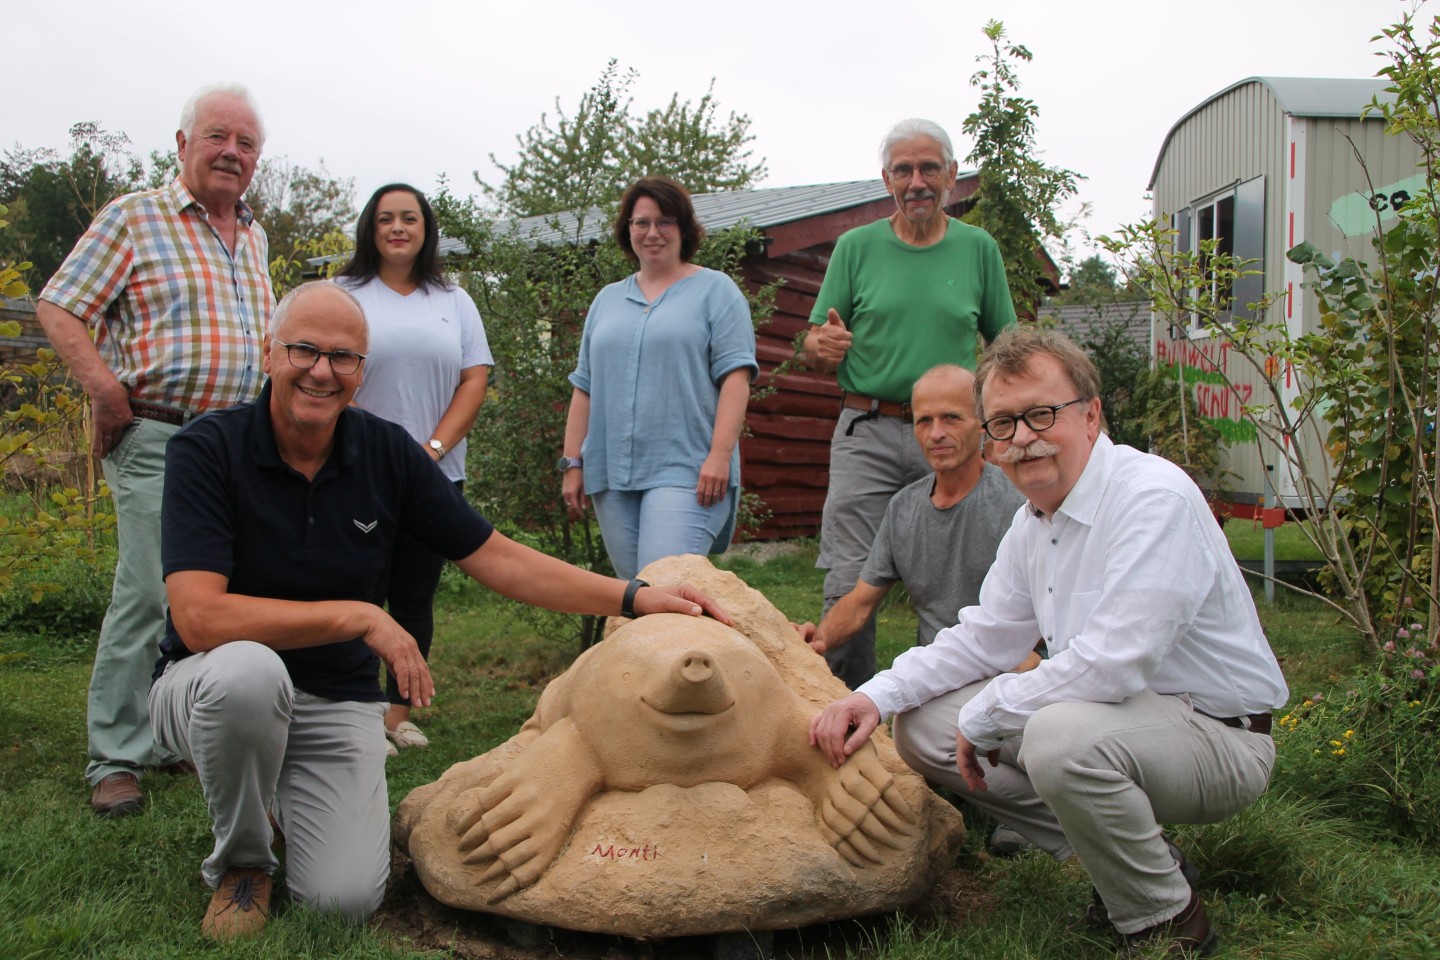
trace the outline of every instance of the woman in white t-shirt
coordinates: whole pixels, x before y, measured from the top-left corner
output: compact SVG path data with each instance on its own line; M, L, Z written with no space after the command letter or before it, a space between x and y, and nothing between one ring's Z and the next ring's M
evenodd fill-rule
M355 405L402 425L458 487L465 478L466 439L484 400L492 359L481 317L468 293L443 278L438 255L439 234L431 208L423 193L406 184L388 184L374 192L357 222L355 255L335 278L359 300L369 321L370 339L363 381L354 398ZM401 534L391 564L387 603L391 616L414 637L427 659L433 634L433 600L444 561L419 542ZM387 676L388 709L384 722L392 756L397 748L427 746L427 738L410 719L410 705L400 696L394 679Z

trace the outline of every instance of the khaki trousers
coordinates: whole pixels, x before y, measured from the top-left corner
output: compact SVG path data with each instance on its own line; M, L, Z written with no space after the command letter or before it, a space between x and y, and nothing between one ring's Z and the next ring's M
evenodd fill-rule
M390 840L383 726L384 703L333 701L294 690L283 662L270 647L240 640L171 664L150 692L150 710L157 741L195 763L212 822L215 847L201 868L204 879L213 889L231 867L260 868L271 874L278 865L266 812L272 812L286 839L286 880L293 897L316 909L332 911L362 923L379 907L388 876Z
M1271 737L1225 725L1194 710L1185 695L1161 695L1147 691L1119 703L1059 703L1042 708L1031 717L1022 735L1005 743L998 768L981 759L988 789L971 792L960 777L955 761L955 738L960 708L983 689L988 680L955 690L895 718L895 743L903 759L929 781L949 788L981 811L1013 829L1059 860L1077 854L1104 902L1113 925L1122 933L1132 933L1172 918L1188 904L1191 890L1163 841L1160 823L1207 823L1220 821L1252 803L1265 790L1276 757Z

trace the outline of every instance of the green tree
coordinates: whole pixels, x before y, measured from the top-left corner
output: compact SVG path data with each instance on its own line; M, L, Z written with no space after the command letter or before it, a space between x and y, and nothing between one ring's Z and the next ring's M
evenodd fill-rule
M57 269L94 217L111 199L135 188L143 179L143 165L130 149L126 134L106 131L95 121L76 123L70 128L71 152L65 159L53 150L15 148L0 159L0 201L9 206L12 229L0 237L0 255L13 261L29 261L32 265L26 279L31 287L39 290Z
M1060 305L1072 305L1077 304L1094 305L1114 303L1125 295L1124 287L1120 283L1117 271L1099 255L1095 254L1080 261L1070 273L1067 287L1048 302Z
M1085 178L1073 171L1042 163L1036 143L1036 123L1040 110L1033 100L1020 96L1018 64L1031 62L1032 54L1024 46L1007 41L1003 23L991 19L983 29L992 51L976 59L983 65L969 81L981 94L976 110L967 117L961 129L975 141L967 160L979 167L978 201L963 219L990 232L1002 251L1013 297L1020 311L1037 308L1047 288L1043 263L1037 255L1047 240L1062 245L1074 222L1060 219L1059 207L1076 194L1078 181Z
M595 84L581 97L573 114L567 114L556 97L554 123L546 113L527 132L516 137L520 155L513 165L502 164L492 153L489 157L505 176L497 186L489 184L474 174L486 197L506 216L519 217L587 210L613 203L631 181L649 174L664 174L685 185L692 193L745 189L758 183L767 174L763 160L752 160L749 116L732 112L722 120L713 92L714 82L695 106L674 94L667 107L652 109L639 119L633 115L629 90L638 74L632 69L621 72L612 58Z
M283 272L286 266L314 256L341 253L349 249L346 244L355 216L353 178L334 178L326 169L322 160L317 169L310 169L281 156L261 159L244 198L267 233L272 264L272 275Z

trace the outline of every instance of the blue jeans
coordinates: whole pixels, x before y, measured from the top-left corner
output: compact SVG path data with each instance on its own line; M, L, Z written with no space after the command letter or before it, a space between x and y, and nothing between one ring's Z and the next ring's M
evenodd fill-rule
M739 487L731 487L726 497L708 508L699 506L694 487L662 487L638 491L605 490L590 494L607 552L617 575L624 580L632 578L649 563L668 556L722 552L728 545L739 494Z

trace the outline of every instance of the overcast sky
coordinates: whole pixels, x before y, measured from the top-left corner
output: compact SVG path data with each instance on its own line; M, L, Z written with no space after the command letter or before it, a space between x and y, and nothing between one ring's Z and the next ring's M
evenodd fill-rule
M128 134L139 153L172 148L179 108L194 87L225 78L250 85L268 125L267 153L355 179L357 206L381 183L402 179L429 190L443 172L461 192L473 191L472 170L497 180L490 153L509 163L516 155L515 138L559 99L568 112L612 57L641 73L633 88L636 109L664 106L673 91L697 101L712 80L722 109L750 114L756 155L768 161L770 187L878 177L877 142L891 124L907 115L932 118L950 130L962 163L969 148L959 129L978 98L968 81L987 45L981 26L994 16L1035 58L1021 67L1022 91L1040 107L1039 137L1046 161L1085 175L1080 194L1094 209L1085 227L1096 235L1148 215L1145 187L1166 133L1191 107L1249 75L1369 77L1383 64L1371 39L1411 5L1400 0L1214 0L1192 5L1152 0L1027 0L1018 3L860 2L853 0L732 0L716 3L561 0L527 3L484 0L254 0L229 6L160 0L37 2L10 5L3 18L6 84L0 147L67 147L69 125L85 119Z

